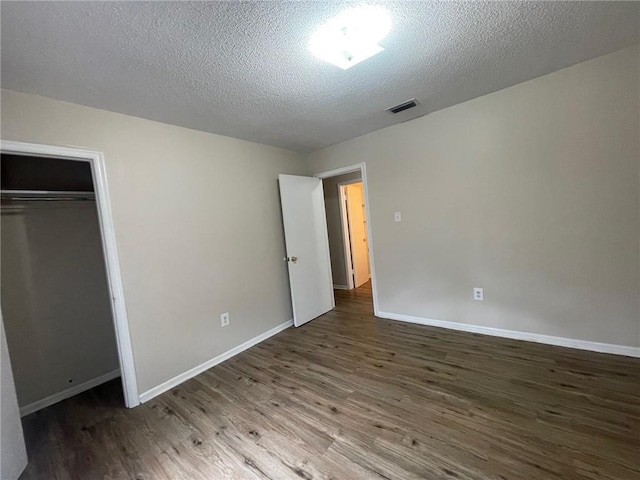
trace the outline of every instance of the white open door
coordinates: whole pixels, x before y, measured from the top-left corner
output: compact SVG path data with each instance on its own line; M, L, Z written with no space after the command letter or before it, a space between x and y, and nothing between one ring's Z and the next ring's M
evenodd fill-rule
M27 455L17 400L12 370L1 312L0 313L0 432L0 480L17 480L27 464Z
M332 309L335 305L333 290L322 181L318 178L287 175L279 175L279 182L289 276L295 327L300 326Z

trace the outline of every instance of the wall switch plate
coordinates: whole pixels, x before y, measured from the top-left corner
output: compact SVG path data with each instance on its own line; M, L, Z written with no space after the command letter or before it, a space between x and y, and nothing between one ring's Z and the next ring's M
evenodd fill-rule
M395 222L401 222L402 218L401 217L401 212L395 212L394 214L394 218Z
M484 299L484 297L483 288L474 288L473 291L473 296L474 300L479 301L483 301Z
M228 326L230 321L229 314L228 312L221 314L220 318L221 320L221 326L224 327Z

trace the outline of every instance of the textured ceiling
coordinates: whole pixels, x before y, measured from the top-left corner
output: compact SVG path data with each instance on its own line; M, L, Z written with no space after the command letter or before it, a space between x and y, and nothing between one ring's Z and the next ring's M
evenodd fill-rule
M307 49L308 39L316 27L355 2L316 1L312 2L1 2L1 79L2 87L187 127L307 152L473 98L639 42L640 2L372 2L388 7L394 24L388 37L381 43L386 51L346 71L314 58ZM385 109L415 96L422 106L392 117Z

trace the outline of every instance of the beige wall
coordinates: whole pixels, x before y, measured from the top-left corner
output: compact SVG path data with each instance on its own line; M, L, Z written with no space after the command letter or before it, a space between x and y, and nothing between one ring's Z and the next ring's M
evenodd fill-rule
M31 206L12 213L3 210L0 229L1 302L19 404L22 407L119 369L119 364L95 202L32 202Z
M278 173L305 174L307 167L299 154L276 148L16 92L2 90L2 139L95 149L104 153L139 388L142 393L292 318L284 251L277 182ZM221 329L219 315L230 311L231 325Z
M333 285L345 287L348 286L347 275L347 268L345 256L345 250L342 225L341 221L340 204L338 188L338 183L350 181L360 180L361 176L360 171L323 179L323 186L327 223L327 227L330 251L333 280Z
M367 166L372 234L380 311L398 314L635 347L640 344L639 288L640 249L639 148L639 51L637 45L405 123L403 123L315 152L308 157L314 173L364 161ZM472 301L472 287L485 288L485 302ZM393 211L402 211L402 223L394 223Z

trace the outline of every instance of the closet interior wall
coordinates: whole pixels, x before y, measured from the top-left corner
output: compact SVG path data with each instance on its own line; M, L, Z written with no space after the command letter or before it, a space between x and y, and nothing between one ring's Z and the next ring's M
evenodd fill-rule
M23 415L48 404L48 400L64 397L66 392L78 391L119 375L119 364L95 200L79 199L26 199L29 195L10 200L7 191L93 192L90 163L58 159L43 159L2 154L0 166L3 196L0 232L0 299L19 405Z

